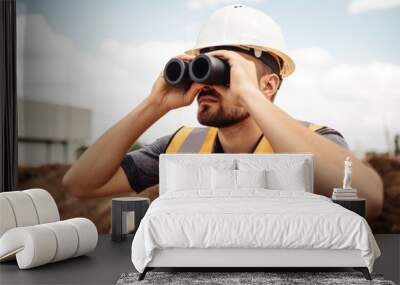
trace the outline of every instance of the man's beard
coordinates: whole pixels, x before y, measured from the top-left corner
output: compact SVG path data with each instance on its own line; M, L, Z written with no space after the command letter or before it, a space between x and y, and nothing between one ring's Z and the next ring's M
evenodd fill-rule
M231 108L231 110L224 110L221 104L219 106L217 110L213 112L208 104L203 104L199 109L197 117L200 124L207 126L221 128L228 127L239 123L249 117L249 113L241 111L239 108ZM205 95L205 94L217 97L221 97L214 89L207 88L209 89L202 89L198 96Z

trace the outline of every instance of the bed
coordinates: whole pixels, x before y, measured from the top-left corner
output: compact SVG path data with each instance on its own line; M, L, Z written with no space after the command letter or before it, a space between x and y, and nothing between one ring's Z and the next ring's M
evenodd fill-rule
M154 200L138 228L132 243L132 262L140 274L139 280L143 279L147 271L155 268L190 267L231 267L239 269L258 267L351 267L361 271L368 280L374 261L381 253L372 234L370 227L364 218L332 202L329 198L313 193L313 158L311 154L161 154L159 163L160 187L160 196Z

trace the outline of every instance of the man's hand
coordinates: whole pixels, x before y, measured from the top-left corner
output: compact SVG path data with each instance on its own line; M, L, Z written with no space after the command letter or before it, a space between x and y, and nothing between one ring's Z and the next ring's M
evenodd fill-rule
M167 112L174 109L189 105L193 102L195 97L198 92L204 85L197 83L192 83L190 87L187 89L176 88L169 85L165 80L162 71L161 73L155 82L152 88L151 93L148 99L150 103L160 107ZM180 55L175 58L179 58L185 61L191 61L195 56L187 55Z
M225 96L223 98L238 106L243 106L243 96L246 96L246 94L254 94L254 91L259 90L258 85L258 80L256 66L254 62L248 59L244 56L237 52L230 51L224 50L218 50L207 53L208 55L217 57L227 61L230 66L230 84L229 88L222 86L216 85L212 87Z

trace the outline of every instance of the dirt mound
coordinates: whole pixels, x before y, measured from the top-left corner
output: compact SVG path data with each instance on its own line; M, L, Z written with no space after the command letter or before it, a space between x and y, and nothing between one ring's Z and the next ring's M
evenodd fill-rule
M96 225L99 233L111 233L111 225L110 221L111 217L111 197L82 200L77 199L63 189L61 184L62 178L69 168L69 165L47 165L39 167L19 167L19 174L18 189L22 190L30 188L42 188L48 191L56 201L60 213L61 219L67 219L75 217L85 217L93 221ZM157 186L144 190L140 195L133 193L129 196L137 196L148 197L152 200L159 195Z
M384 205L382 214L375 220L369 222L374 233L400 233L400 157L389 157L386 155L376 155L367 159L367 162L378 172L382 179L384 184Z

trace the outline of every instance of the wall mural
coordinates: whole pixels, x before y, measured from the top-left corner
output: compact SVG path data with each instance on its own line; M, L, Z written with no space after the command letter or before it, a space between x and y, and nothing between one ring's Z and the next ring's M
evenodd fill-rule
M18 189L45 188L55 198L63 220L77 216L90 218L102 233L110 232L110 198L78 199L62 188L62 178L71 166L94 141L147 97L155 81L169 59L193 47L202 24L213 11L227 4L226 1L147 1L84 1L18 0L17 6L18 140L19 164ZM400 123L400 93L400 38L395 23L400 14L398 7L374 7L370 5L353 5L351 1L337 1L333 4L317 1L303 5L290 2L291 10L285 1L241 1L269 14L281 27L290 54L296 65L295 73L284 80L273 103L295 118L313 122L339 130L353 153L360 159L374 168L381 178L384 186L384 206L380 217L369 222L375 233L400 233ZM189 106L169 112L149 128L131 147L130 151L139 149L161 137L173 134L181 125L200 126L197 117L197 101ZM158 195L158 187L150 187L139 194L129 193L155 199ZM318 19L320 25L315 25L313 19Z

